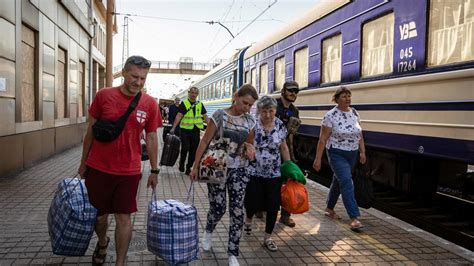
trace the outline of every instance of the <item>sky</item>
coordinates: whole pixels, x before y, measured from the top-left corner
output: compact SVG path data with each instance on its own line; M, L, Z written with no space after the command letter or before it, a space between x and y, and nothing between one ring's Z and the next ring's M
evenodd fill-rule
M116 0L116 13L124 13L134 15L129 17L128 36L129 55L141 55L152 61L179 61L181 57L192 57L194 62L211 63L220 59L229 59L239 49L257 42L281 28L314 6L320 0ZM198 80L200 76L194 75L179 75L148 74L146 87L150 95L159 98L170 98L179 91L188 88L194 80ZM118 33L113 36L113 66L120 65L122 60L123 34L123 27L124 15L117 15ZM204 21L218 21L228 28L234 37L223 27L217 24L210 25ZM120 84L121 80L116 78L114 85ZM270 4L271 7L264 11Z

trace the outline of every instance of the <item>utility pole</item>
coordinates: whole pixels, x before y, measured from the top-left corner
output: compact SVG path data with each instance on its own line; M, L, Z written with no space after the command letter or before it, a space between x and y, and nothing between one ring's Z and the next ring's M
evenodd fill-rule
M113 82L113 72L112 74L113 68L113 42L113 22L114 4L114 0L107 0L106 21L106 87L111 87Z
M129 51L128 26L128 20L129 20L128 16L126 16L124 17L123 32L123 42L122 61L122 67L123 67L126 61L129 56Z

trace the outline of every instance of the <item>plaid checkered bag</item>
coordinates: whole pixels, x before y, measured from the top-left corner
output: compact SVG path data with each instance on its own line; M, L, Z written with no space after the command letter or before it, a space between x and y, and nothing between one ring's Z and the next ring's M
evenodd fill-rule
M152 198L149 204L148 210L147 231L147 242L148 250L161 258L166 262L172 265L187 263L194 260L198 259L199 253L199 245L197 211L194 205L194 189L193 192L193 202L189 205L173 199L163 200L157 201L155 191L153 191ZM192 183L188 195L188 199L193 186Z
M66 178L59 183L49 210L48 217L47 216L49 234L51 239L52 250L54 254L58 255L73 256L83 256L86 252L93 233L97 215L97 211L90 203L84 181L77 178Z

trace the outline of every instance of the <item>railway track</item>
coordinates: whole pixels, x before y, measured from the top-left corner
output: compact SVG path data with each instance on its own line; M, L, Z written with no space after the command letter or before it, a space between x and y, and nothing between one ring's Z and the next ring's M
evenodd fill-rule
M474 204L471 202L460 200L443 194L437 193L428 198L415 198L385 186L374 184L374 192L375 200L373 206L375 209L379 210L415 226L472 251L474 250L474 220L472 217L474 213ZM312 172L307 177L327 187L330 186L332 171L323 171L317 174Z

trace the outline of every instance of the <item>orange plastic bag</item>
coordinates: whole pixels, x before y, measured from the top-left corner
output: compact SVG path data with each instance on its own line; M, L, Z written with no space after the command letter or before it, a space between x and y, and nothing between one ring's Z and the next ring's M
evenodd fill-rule
M300 214L305 212L309 210L308 193L304 185L300 183L290 179L287 183L282 186L281 191L281 206L286 210L291 213L296 214Z

